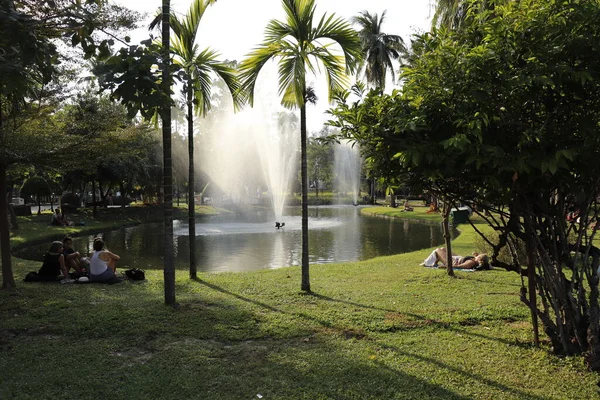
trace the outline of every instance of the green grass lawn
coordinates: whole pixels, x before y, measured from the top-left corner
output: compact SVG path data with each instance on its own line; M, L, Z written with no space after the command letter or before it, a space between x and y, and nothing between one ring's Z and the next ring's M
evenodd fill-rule
M597 399L598 374L587 372L580 357L562 358L553 356L545 340L540 349L533 347L528 311L518 300L520 281L518 275L496 269L479 273L457 271L457 278L449 278L444 270L423 268L418 265L432 249L425 250L360 262L311 266L312 295L300 292L300 267L244 273L199 274L199 281L189 281L187 271L177 271L177 308L165 307L162 271L146 271L147 281L112 285L68 285L19 282L16 291L0 291L0 399L419 399ZM457 254L474 251L475 232L467 225L461 225L462 234L452 243ZM14 258L15 277L20 279L29 271L38 269L38 264ZM422 210L400 216L432 218Z

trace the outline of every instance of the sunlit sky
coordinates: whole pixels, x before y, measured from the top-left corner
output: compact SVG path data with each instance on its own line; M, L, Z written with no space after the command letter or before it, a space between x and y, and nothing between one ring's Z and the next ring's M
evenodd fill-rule
M264 29L270 19L282 19L284 15L280 0L219 0L206 11L202 20L198 43L201 49L208 47L218 50L222 59L241 61L253 48L263 41ZM411 34L428 30L431 18L431 0L316 0L316 17L320 18L323 13L332 14L348 19L363 10L378 14L387 11L382 30L387 33L400 35L408 45ZM313 82L320 102L314 110L308 110L308 131L319 130L326 118L323 112L328 106L324 78L316 76ZM152 15L161 7L162 0L112 0L115 2L134 10ZM172 9L184 15L189 8L190 0L171 0ZM131 36L135 42L146 38L146 31L142 30Z

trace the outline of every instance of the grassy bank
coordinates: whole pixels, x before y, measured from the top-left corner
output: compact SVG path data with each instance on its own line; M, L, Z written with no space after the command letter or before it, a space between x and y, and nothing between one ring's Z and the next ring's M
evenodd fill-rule
M19 229L11 231L11 247L16 248L25 244L43 241L61 240L66 234L75 235L98 232L129 225L162 221L164 211L162 206L138 204L133 203L130 207L123 208L98 208L94 217L92 209L82 209L68 214L67 218L75 224L67 227L49 225L53 213L49 210L43 211L40 215L36 214L24 217L18 217ZM197 218L227 212L229 211L204 205L196 205L195 209ZM187 219L188 211L185 205L173 208L174 219Z
M532 346L528 311L518 300L520 281L517 275L498 270L475 273L458 271L456 279L448 278L443 270L422 268L418 265L431 249L361 262L311 266L312 295L300 293L300 269L296 267L247 273L200 274L200 281L189 281L186 271L177 272L177 297L179 308L164 307L161 271L147 271L147 282L98 285L19 284L15 292L0 291L0 367L3 371L0 398L13 399L123 399L140 398L163 399L258 399L348 399L596 399L598 375L586 371L580 358L559 358L551 355L546 342L540 350ZM474 250L475 233L467 226L460 226L463 231L453 244L458 253ZM14 258L16 278L40 266ZM423 210L401 216L430 218Z

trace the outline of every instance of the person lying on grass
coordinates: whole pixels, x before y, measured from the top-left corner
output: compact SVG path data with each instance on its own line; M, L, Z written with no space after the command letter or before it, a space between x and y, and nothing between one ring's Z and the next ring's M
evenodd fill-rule
M47 253L45 254L43 264L38 273L41 280L48 281L55 281L59 275L63 275L62 283L72 283L75 281L69 278L68 269L65 262L65 258L63 254L63 243L60 241L54 241L51 245Z
M90 258L89 271L89 279L93 282L106 282L111 281L115 278L116 266L116 262L120 260L121 257L103 248L105 244L101 238L94 239L93 247L94 251Z
M472 256L466 256L464 257L456 255L452 255L452 266L455 268L465 269L486 270L491 269L488 254L480 254L475 252ZM434 250L424 261L421 265L429 267L438 267L438 263L441 263L438 268L446 268L445 264L447 257L447 249L442 247Z

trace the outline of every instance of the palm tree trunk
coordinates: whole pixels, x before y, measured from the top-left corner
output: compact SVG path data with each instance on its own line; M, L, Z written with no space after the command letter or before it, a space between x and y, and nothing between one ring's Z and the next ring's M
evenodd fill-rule
M171 108L170 104L163 104L161 113L162 123L163 147L163 172L164 218L164 282L165 304L170 305L175 305L176 301L175 296L175 279L173 237L172 169L171 126ZM170 58L170 0L162 0L162 49L163 53L162 88L163 93L170 98L171 82L170 69L171 65Z
M6 185L6 179L7 167L4 163L0 163L0 246L2 265L2 276L3 278L2 289L12 289L16 287L12 269L12 263L10 247L10 234L8 224L7 206Z
M189 234L189 260L190 258L189 273L191 279L196 279L197 277L195 230L195 197L194 193L195 183L194 158L193 118L193 110L191 78L192 77L188 76L187 91L187 108L188 130L188 153L189 161L188 184L188 195L189 199L188 206Z
M308 191L307 164L307 143L306 120L306 105L302 104L300 108L301 136L301 171L302 209L302 277L301 290L308 292L310 292L309 267L309 253L308 230L308 201L307 197Z

